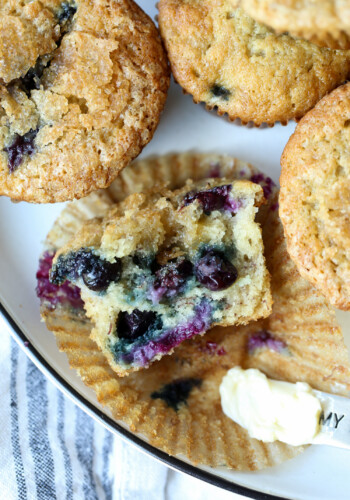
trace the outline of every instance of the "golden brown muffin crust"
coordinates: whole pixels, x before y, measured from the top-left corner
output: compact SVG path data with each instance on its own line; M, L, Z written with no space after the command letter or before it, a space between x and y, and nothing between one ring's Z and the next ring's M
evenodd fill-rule
M59 41L59 47L43 59L45 68L29 85L25 79L14 80L8 85L0 85L0 193L15 199L36 202L53 202L82 197L94 190L108 186L118 174L142 149L152 138L165 102L169 81L167 60L155 26L145 13L131 0L77 0L69 21Z
M23 0L0 0L0 81L7 83L14 79L25 75L30 68L34 66L38 57L51 52L56 49L58 40L60 35L60 27L59 20L60 8L63 2L60 0L54 0L46 1L34 0L30 2Z
M328 299L332 304L341 309L350 310L350 233L349 229L350 209L350 154L349 150L350 138L350 84L346 84L325 97L316 107L305 116L288 142L281 159L282 166L280 202L280 213L287 240L289 253L297 265L300 273L314 284Z
M167 49L174 77L187 93L192 94L195 102L205 102L209 109L217 107L219 114L227 113L231 119L240 118L244 124L251 121L258 125L265 122L271 125L278 121L285 123L290 119L299 119L310 109L328 92L345 81L350 71L350 52L338 51L321 48L304 40L297 40L287 34L277 35L269 28L256 22L243 11L238 0L159 0L159 22L161 34Z

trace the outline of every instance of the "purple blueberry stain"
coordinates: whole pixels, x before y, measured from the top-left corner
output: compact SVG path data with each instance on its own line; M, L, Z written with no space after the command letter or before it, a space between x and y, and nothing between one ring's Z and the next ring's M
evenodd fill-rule
M80 289L68 281L66 281L61 285L57 285L50 282L49 276L53 260L55 253L52 251L46 251L39 260L39 268L36 275L37 281L36 292L41 302L48 302L53 309L59 304L67 303L75 309L82 309L84 305L80 295Z
M211 178L220 178L221 176L221 167L219 163L211 165L211 167L209 171L209 175L207 175Z
M224 347L222 347L217 351L217 355L222 356L227 354L227 352Z
M200 387L202 383L202 379L190 378L182 378L184 379L179 379L172 382L163 386L159 391L154 391L151 395L151 399L160 399L164 401L167 405L169 407L178 412L180 405L184 404L187 405L187 400L191 392L194 387Z
M238 272L236 268L227 258L222 252L212 249L206 251L199 260L195 263L195 275L197 279L203 286L212 291L220 291L229 288L237 280Z
M184 257L178 257L180 258L170 260L169 262L155 271L155 278L152 286L149 292L149 296L153 303L157 303L163 298L172 298L184 291L184 289L188 280L193 274L193 266L191 262Z
M194 314L189 320L182 323L173 328L161 332L157 331L157 337L152 338L145 343L142 343L142 337L138 343L136 341L132 348L126 353L123 345L118 341L115 346L115 355L117 359L127 364L135 364L139 366L145 366L158 354L165 354L184 341L198 334L203 333L209 329L212 321L212 308L207 301L202 301L202 303L195 308Z
M143 336L153 328L161 329L161 321L158 315L152 311L141 311L136 309L129 313L124 311L119 313L117 321L116 329L118 337L131 342Z
M208 215L215 210L225 210L231 213L236 213L242 205L242 202L231 197L230 193L232 189L232 185L222 185L224 186L219 186L206 190L195 192L197 191L191 191L186 194L183 201L185 206L197 201L201 204L204 212Z
M206 352L207 352L212 354L216 352L217 348L217 343L212 341L207 341L203 350Z
M217 343L212 341L207 341L205 345L200 347L200 351L206 354L211 355L216 355L221 356L227 354L227 353L224 348L225 347L219 347Z
M261 185L262 189L263 189L264 195L267 200L269 199L276 185L273 180L269 177L261 173L259 173L251 176L251 181L254 183Z
M153 302L151 303L156 304L160 302L167 293L169 293L167 289L163 287L160 287L154 288L154 286L151 286L148 293L148 298Z
M225 210L233 214L236 214L242 206L242 201L238 199L235 199L231 197L227 197L224 207Z
M258 174L253 174L251 177L251 181L254 183L260 184L261 183L264 181L265 181L265 175L261 173L256 173Z
M256 350L266 348L281 354L287 350L288 350L287 344L282 340L275 337L269 332L265 330L261 330L250 337L248 341L248 353L253 354Z
M22 136L18 134L15 135L10 145L4 148L4 150L8 155L8 168L10 173L12 173L20 166L23 161L25 156L31 157L36 151L35 143L35 139L39 130L31 130Z

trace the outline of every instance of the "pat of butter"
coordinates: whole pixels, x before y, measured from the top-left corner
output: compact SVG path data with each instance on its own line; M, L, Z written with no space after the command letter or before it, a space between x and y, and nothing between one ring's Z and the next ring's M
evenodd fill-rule
M227 372L220 386L221 402L224 413L237 423L246 429L251 437L266 442L271 442L279 440L294 446L311 443L320 430L319 421L322 408L320 402L307 383L299 382L295 384L281 381L270 380L258 370L254 369L244 370L238 366Z

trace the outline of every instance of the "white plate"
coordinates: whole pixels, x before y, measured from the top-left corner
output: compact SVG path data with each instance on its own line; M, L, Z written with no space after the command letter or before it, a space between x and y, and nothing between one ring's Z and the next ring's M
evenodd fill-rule
M349 468L350 454L346 451L319 446L310 447L302 455L278 467L260 473L239 473L222 469L189 466L185 461L173 458L157 450L129 432L124 426L111 419L109 414L97 401L93 391L85 387L74 371L70 369L65 355L58 351L53 336L39 320L39 302L35 295L35 275L43 241L54 220L61 210L62 204L38 206L23 203L15 204L4 198L0 198L0 313L0 331L8 330L39 368L64 392L74 399L79 406L101 422L113 432L121 434L129 440L140 446L147 452L171 466L222 487L253 498L266 499L271 495L298 500L348 500L350 496ZM278 125L273 128L254 129L232 124L194 104L190 96L184 96L179 86L172 84L165 111L153 140L145 149L142 156L192 150L203 152L226 153L252 163L277 181L279 176L279 161L283 148L294 129L294 123L284 127ZM149 6L149 0L138 1L146 12L154 18L157 9ZM343 325L349 324L349 314L342 313L341 318ZM350 329L348 325L346 338L350 339Z

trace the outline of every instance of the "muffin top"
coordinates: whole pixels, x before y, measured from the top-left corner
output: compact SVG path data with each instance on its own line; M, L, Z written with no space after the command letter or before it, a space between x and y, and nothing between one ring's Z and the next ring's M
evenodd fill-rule
M350 154L349 150L350 136L350 84L346 84L322 99L318 105L305 116L288 142L281 159L282 166L280 202L280 214L283 223L290 255L296 264L301 275L311 281L327 298L335 307L350 310L350 236L349 225L350 211L349 207L350 193Z
M323 96L346 80L350 69L350 52L321 48L307 41L296 39L286 33L279 35L264 25L254 21L241 7L239 0L159 0L159 22L161 34L166 46L175 79L187 92L193 95L195 102L205 102L208 108L216 108L220 114L227 113L230 119L240 118L244 124L251 121L258 125L265 122L272 125L277 121L285 123L290 119L299 119L320 100Z
M10 30L0 43L6 43L8 54L13 53L15 62L7 72L8 60L0 60L0 193L14 199L35 202L56 202L81 197L96 189L108 186L118 174L142 149L151 139L165 102L169 81L167 60L154 24L132 0L78 0L69 3L53 0L43 5L35 1L21 8L22 2L4 2L0 8L10 12L17 26L12 37ZM31 45L23 44L21 32L32 39ZM37 14L23 18L38 4ZM37 30L40 36L34 36Z

